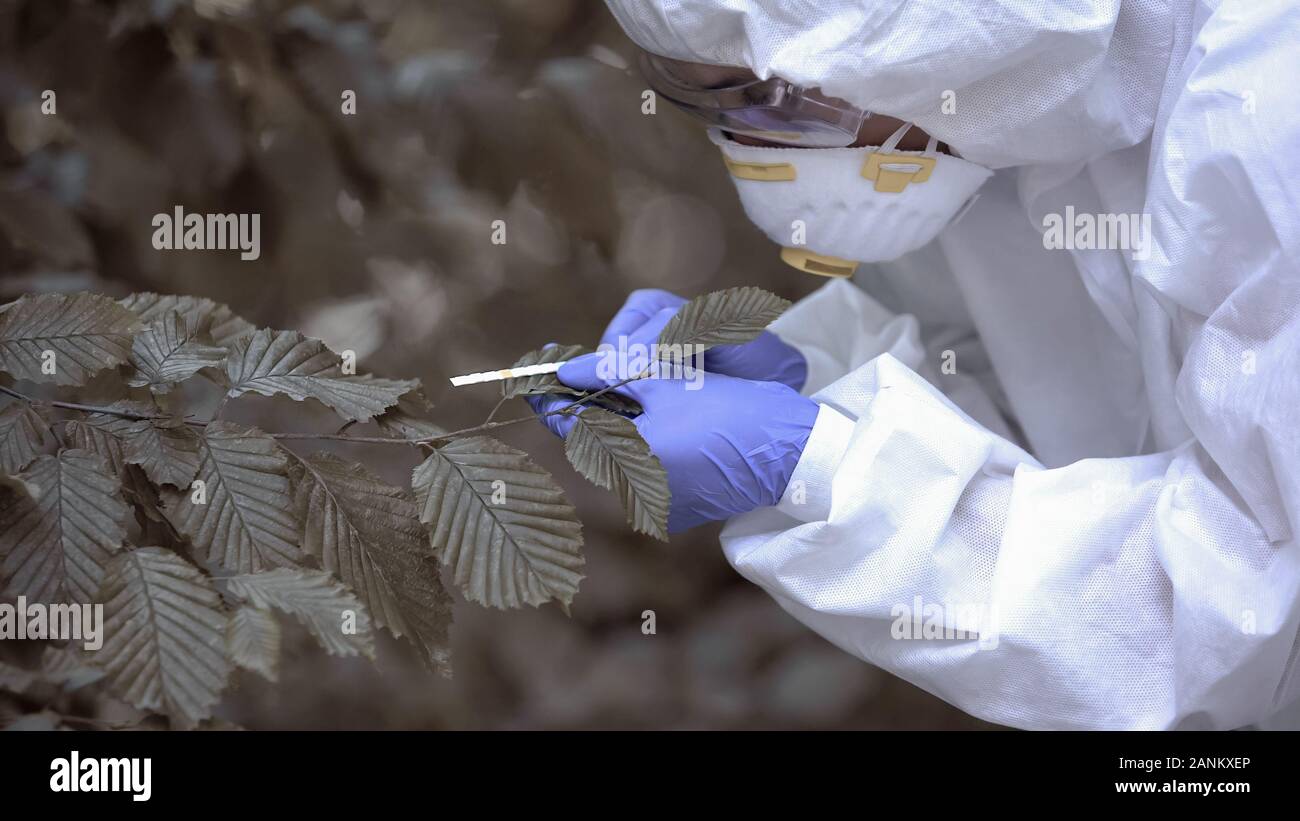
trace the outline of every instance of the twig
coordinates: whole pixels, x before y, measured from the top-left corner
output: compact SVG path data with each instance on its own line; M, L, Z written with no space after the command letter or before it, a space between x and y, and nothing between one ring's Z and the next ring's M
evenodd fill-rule
M421 445L472 435L537 419L536 414L513 419L487 423L442 434L437 436L417 438L384 437L380 436L353 436L324 433L268 433L271 438L283 440L325 440L344 441L357 443L382 444Z
M625 379L572 401L561 407L551 411L500 421L491 420L505 399L496 406L485 423L434 436L413 439L375 436L351 436L340 433L268 433L271 438L286 440L330 440L374 444L430 445L434 443L473 435L546 417L572 413L575 409L606 393L647 376L651 372L649 368L635 376ZM56 407L90 413L103 413L136 420L167 420L175 418L167 415L144 415L114 408L55 401L38 400L0 384L0 391L30 404L41 402ZM204 421L185 419L186 424L203 427L216 420L228 398L224 396L212 420Z
M574 400L559 408L540 414L536 414L500 421L491 421L478 425L453 431L435 436L412 439L389 437L368 437L331 434L301 433L269 433L272 438L288 440L311 439L348 441L357 443L382 444L426 445L455 438L461 438L496 429L555 415L569 414L578 407L612 390L645 377L651 371L647 369L636 376L628 378L588 395Z
M73 410L90 413L102 413L137 420L168 419L172 417L161 415L146 415L114 408L51 400L37 399L0 384L0 392L25 402L30 405L40 403L64 409Z
M506 396L502 396L493 408L485 420L484 424L492 422L497 413L507 400L510 397Z

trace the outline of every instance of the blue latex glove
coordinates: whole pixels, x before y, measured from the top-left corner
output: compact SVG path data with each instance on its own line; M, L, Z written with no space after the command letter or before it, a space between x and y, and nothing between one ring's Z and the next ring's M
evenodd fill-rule
M805 383L807 375L807 364L802 354L771 332L764 331L757 339L742 345L718 346L705 351L704 367L708 372L758 381L776 381L800 391ZM652 343L657 337L657 330L653 336L646 333L648 325L656 325L660 330L687 300L668 291L653 289L633 291L611 321L601 339L601 343L619 347L619 337L638 338Z
M710 521L723 520L754 509L778 503L800 458L818 414L819 406L782 383L753 381L698 371L679 378L646 378L629 383L616 391L639 401L645 412L632 420L667 471L671 500L668 530L676 533ZM603 354L591 354L576 358L560 368L558 378L569 387L598 391L634 373L608 379L599 364ZM572 400L561 396L530 396L525 398L539 415L563 407ZM575 421L567 415L541 417L544 424L559 436L565 436Z

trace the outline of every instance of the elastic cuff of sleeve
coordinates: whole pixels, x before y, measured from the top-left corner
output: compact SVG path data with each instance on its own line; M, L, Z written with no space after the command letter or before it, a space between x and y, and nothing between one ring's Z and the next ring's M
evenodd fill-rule
M831 407L822 404L807 443L776 509L804 522L827 520L830 516L833 478L844 456L856 422Z

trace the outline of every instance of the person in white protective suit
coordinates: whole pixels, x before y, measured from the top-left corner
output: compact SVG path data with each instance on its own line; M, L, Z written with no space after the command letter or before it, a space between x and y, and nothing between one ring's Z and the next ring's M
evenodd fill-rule
M1299 698L1300 543L1300 110L1293 92L1300 73L1300 3L1263 0L606 0L624 30L646 53L656 91L707 119L747 212L793 266L834 278L788 311L756 345L705 362L714 385L669 405L664 386L634 390L652 420L642 431L669 471L678 526L727 517L722 549L737 570L828 640L985 720L1025 728L1232 728L1265 721ZM625 334L671 316L681 299L653 292L635 295L610 329ZM730 426L702 469L688 460L711 445L670 439L656 401L697 428ZM560 371L562 381L595 388L601 382L571 364ZM734 480L693 479L735 455Z

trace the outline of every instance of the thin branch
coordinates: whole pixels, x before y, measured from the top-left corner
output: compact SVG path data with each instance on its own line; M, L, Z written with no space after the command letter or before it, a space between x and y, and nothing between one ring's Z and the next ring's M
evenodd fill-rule
M499 410L510 397L506 396L502 396L493 408L485 420L484 424L492 422Z
M102 413L135 420L171 419L171 417L163 415L146 415L114 408L51 400L38 399L27 395L6 386L0 385L0 393L3 393L32 405L39 403L63 409L73 410L90 413Z
M408 438L373 436L354 436L325 433L267 433L272 438L282 440L327 440L374 444L424 445L449 439L473 435L482 432L534 420L540 417L534 415L487 423L442 434L438 436L417 438L412 439Z
M635 376L623 380L619 382L596 391L571 403L563 408L559 409L560 413L578 404L584 403L601 396L617 388L650 375L652 368L648 367Z
M475 435L491 430L523 423L546 417L573 413L577 408L606 393L631 382L643 378L651 372L648 368L636 376L628 378L588 395L574 400L557 409L540 414L536 414L500 421L492 421L434 436L412 439L372 436L350 436L334 434L298 433L269 433L272 438L287 440L308 439L347 441L357 443L382 444L427 445L451 439Z
M268 433L271 438L286 440L330 440L372 444L428 445L452 439L465 437L546 417L572 413L579 407L615 389L647 376L650 372L649 368L636 375L574 400L555 410L501 421L491 421L501 405L500 401L485 423L434 436L413 439L373 436L351 436L340 433ZM6 386L0 385L0 391L30 404L41 402L56 407L90 413L103 413L136 420L172 420L174 416L164 415L145 415L108 407L35 399ZM195 426L204 427L217 418L229 397L228 393L222 399L212 420L204 421L186 419L184 423Z
M499 427L517 424L550 416L571 414L580 406L619 387L643 378L650 374L652 368L647 368L635 376L627 378L580 398L574 400L559 408L545 413L526 416L500 422L490 422L477 426L450 432L439 436L413 440L389 440L421 444L425 444L472 435Z

